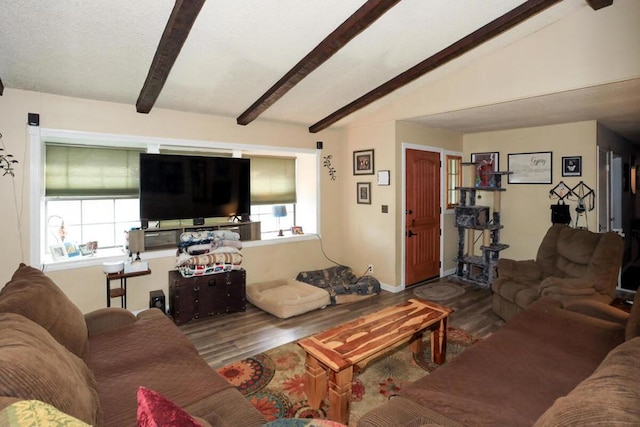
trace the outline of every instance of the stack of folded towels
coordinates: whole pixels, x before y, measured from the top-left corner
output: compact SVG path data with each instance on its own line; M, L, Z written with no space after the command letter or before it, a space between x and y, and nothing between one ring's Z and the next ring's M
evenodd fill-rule
M184 231L181 235L177 253L176 266L183 277L191 277L219 273L227 271L241 269L242 255L240 251L242 247L239 234L231 231L223 230Z

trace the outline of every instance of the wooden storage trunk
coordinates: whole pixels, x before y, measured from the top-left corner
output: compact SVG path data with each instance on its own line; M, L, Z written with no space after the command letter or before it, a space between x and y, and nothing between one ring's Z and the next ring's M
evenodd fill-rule
M246 307L245 289L246 283L246 271L242 269L221 273L189 278L185 278L176 270L169 272L169 290L170 312L176 324L181 324L193 320L223 313L244 311Z

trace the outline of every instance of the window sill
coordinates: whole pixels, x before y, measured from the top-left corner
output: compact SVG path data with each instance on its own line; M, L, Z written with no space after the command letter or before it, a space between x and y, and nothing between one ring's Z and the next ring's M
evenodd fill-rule
M95 255L81 256L60 260L54 261L51 256L44 256L44 271L57 271L101 265L105 262L121 261L126 258L127 254L122 248L111 248L109 249L99 249Z
M80 256L58 261L54 261L50 256L45 258L44 267L44 271L59 271L82 268L97 266L101 266L105 262L122 261L127 258L127 254L122 248L100 249L94 256ZM266 237L262 240L247 241L243 242L243 248L266 246L286 243L290 243L311 240L319 237L317 234L292 235L286 235L282 237L277 237L277 235ZM146 260L171 257L176 257L176 249L166 249L141 253L141 259Z

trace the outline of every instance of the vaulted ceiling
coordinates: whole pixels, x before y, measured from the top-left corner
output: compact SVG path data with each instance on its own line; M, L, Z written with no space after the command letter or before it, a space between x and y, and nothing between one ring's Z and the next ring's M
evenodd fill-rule
M130 104L143 114L162 108L234 117L240 125L248 125L257 118L305 125L313 132L332 126L344 125L371 109L392 102L406 92L464 67L481 56L521 39L585 7L606 7L612 0L331 0L313 1L287 0L115 0L55 1L23 0L3 4L0 15L0 95L4 87ZM514 108L501 105L413 118L428 125L470 132L543 121L547 103L572 102L586 93L558 94L556 99L535 99ZM582 113L573 106L567 121L606 119L614 96L640 94L638 82L629 86L592 88L603 101ZM619 117L607 117L613 129L618 125L625 135L640 142L640 106L632 100L618 104ZM496 119L496 111L509 117L509 121ZM561 107L553 120L563 120Z

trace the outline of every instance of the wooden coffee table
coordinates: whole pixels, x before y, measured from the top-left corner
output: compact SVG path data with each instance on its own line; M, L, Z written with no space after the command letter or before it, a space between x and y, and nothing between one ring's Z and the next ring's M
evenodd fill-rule
M417 299L411 299L406 302L390 307L298 341L298 344L306 351L306 392L308 401L311 407L317 410L327 394L327 377L329 382L329 419L347 424L349 417L349 408L354 367L361 369L371 360L409 341L414 354L422 353L422 337L425 330L431 330L431 352L433 361L438 364L444 363L446 352L446 333L448 316L454 310L428 301Z

